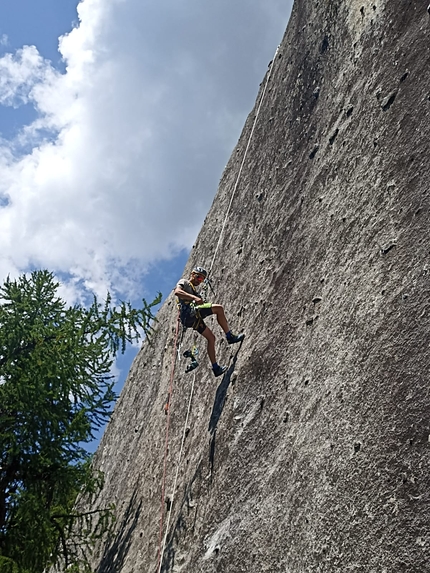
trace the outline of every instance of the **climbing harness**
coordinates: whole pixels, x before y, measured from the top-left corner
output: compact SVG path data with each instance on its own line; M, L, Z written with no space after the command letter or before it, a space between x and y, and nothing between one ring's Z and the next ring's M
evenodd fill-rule
M161 573L162 561L162 557L164 553L171 518L179 471L181 464L184 445L187 434L188 421L190 412L195 382L195 373L193 377L185 423L183 433L179 457L176 468L176 473L170 503L169 513L166 525L164 539L163 536L163 528L167 466L168 445L170 418L170 406L173 390L173 384L176 361L176 353L180 357L180 347L186 328L193 326L183 326L182 335L178 346L179 332L179 325L182 321L180 308L178 314L171 373L169 390L166 404L164 409L167 416L165 446L162 487L160 529L160 538L158 558L157 573ZM233 201L242 172L260 111L271 75L273 67L279 49L278 45L270 67L254 120L251 131L235 183L212 260L209 270L206 274L202 287L205 301L209 287L214 293L209 277L212 270L223 235ZM193 350L185 352L185 354L193 360ZM192 305L188 305L180 305L181 307L186 306L190 307L189 313L193 314ZM198 309L194 308L197 316Z
M183 327L184 331L188 328L193 328L197 321L201 319L196 305L192 302L186 304L185 303L181 304L180 313L180 320Z

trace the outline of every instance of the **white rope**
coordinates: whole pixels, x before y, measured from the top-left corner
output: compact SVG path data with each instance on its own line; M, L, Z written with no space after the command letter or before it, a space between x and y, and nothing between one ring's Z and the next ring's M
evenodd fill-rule
M212 270L217 253L218 249L220 245L223 234L228 218L231 207L238 185L249 148L261 108L263 102L274 64L280 46L278 45L274 56L268 73L263 91L257 111L254 120L251 131L236 180L230 200L224 220L223 224L218 240L211 264L209 269L208 276L209 276Z
M194 373L191 389L188 406L180 450L175 477L168 518L166 524L165 534L164 536L162 548L160 555L161 555L159 566L158 573L160 573L162 565L164 552L166 544L169 528L171 516L173 512L173 506L176 490L178 478L186 436L188 424L189 417L191 409L191 404L194 390L195 380L196 377Z

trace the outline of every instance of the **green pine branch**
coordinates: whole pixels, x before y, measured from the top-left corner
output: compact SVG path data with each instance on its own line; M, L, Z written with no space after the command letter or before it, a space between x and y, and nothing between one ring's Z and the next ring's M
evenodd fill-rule
M58 560L75 572L88 570L91 551L96 539L108 531L113 518L113 508L102 508L89 512L78 512L75 504L78 495L96 498L103 484L102 476L91 469L91 457L83 446L108 419L115 399L111 369L118 352L124 352L127 345L151 334L155 318L152 310L160 302L161 294L149 304L143 299L141 308L134 308L125 301L114 307L110 294L102 305L95 297L89 308L80 305L68 306L58 295L59 284L49 271L37 271L16 280L7 279L0 288L0 573L41 573Z

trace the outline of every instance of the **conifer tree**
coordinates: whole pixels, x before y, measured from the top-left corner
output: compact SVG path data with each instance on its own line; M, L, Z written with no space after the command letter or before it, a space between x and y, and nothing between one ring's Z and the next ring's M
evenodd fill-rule
M77 494L96 495L102 483L102 476L91 471L91 458L84 446L94 438L94 434L108 419L115 398L111 369L116 353L125 351L126 345L151 332L152 307L160 302L160 296L150 304L143 301L143 307L135 310L128 302L113 307L110 295L102 306L95 297L90 307L79 305L69 306L57 295L59 286L51 272L35 271L29 276L22 276L17 280L7 279L0 288L0 573L40 573L60 559L64 567L77 571L85 569L89 552L94 539L106 530L112 508L101 508L95 512L81 513L75 509Z

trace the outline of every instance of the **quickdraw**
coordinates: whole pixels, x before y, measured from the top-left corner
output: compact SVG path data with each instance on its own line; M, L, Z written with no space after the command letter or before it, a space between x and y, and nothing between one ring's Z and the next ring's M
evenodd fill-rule
M185 372L188 373L192 371L198 367L199 365L197 358L199 351L196 345L194 345L191 350L187 350L182 354L186 358L190 358L191 360L189 364L187 366Z

